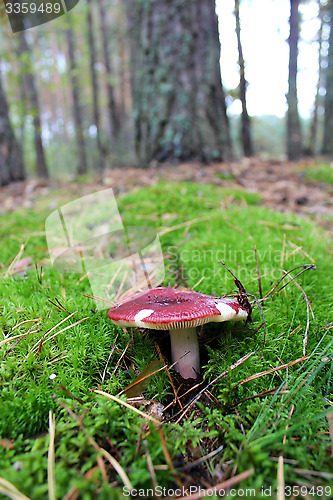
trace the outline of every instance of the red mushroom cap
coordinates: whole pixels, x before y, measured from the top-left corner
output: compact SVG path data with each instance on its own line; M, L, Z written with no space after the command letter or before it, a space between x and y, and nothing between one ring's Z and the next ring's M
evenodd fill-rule
M132 298L125 301L119 305L110 309L108 313L109 319L114 323L121 326L134 326L146 328L167 330L171 329L195 327L210 322L220 322L232 320L235 321L247 318L248 314L245 308L240 305L237 300L229 298L219 298L188 290L179 290L168 287L159 287L138 294Z

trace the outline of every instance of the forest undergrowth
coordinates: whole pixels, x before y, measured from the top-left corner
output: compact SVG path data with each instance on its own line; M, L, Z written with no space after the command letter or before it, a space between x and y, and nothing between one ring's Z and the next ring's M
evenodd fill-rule
M21 209L1 216L0 351L1 414L0 419L0 492L12 498L51 499L97 498L116 499L128 496L131 489L144 492L164 490L162 497L174 498L177 487L181 497L191 487L206 489L214 486L224 492L254 490L257 498L264 498L285 487L301 497L328 498L332 495L332 348L333 344L331 238L320 225L305 216L274 211L263 206L260 195L239 189L187 182L173 184L164 182L118 195L117 200L124 225L150 227L159 234L165 262L165 285L184 287L217 296L238 293L233 277L222 264L221 259L247 290L253 309L253 324L209 324L199 332L202 374L197 383L187 386L176 375L171 365L168 336L114 326L107 318L107 308L97 311L87 279L74 273L60 274L49 264L43 224L50 210Z

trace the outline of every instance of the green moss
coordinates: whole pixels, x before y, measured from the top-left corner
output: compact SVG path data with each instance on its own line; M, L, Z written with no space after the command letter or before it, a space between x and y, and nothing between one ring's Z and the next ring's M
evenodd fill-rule
M170 184L165 183L126 194L118 200L124 222L129 225L147 225L162 231L161 241L165 257L166 272L165 283L193 286L204 276L196 290L221 296L235 288L232 278L219 261L223 260L241 280L248 292L258 297L257 269L254 249L256 245L263 292L267 293L282 275L281 270L314 263L317 268L301 275L284 290L266 302L263 310L267 329L262 360L263 328L252 334L262 321L258 308L253 311L254 326L209 324L204 330L202 371L206 383L227 372L209 388L219 403L193 406L193 414L179 424L163 423L163 431L172 460L180 453L187 455L189 446L200 447L205 455L211 442L214 450L223 445L223 451L206 465L210 472L230 462L240 472L254 467L256 472L242 483L242 487L255 488L259 499L262 486L276 490L277 457L282 450L286 459L285 476L286 484L297 484L300 478L294 468L331 472L326 415L331 398L332 353L332 290L331 240L319 226L307 219L291 214L273 212L262 206L259 195L193 183ZM0 438L14 438L14 449L0 446L0 474L33 499L45 499L47 493L48 411L56 414L55 467L57 497L62 498L72 488L77 487L82 498L121 498L122 482L111 466L106 465L108 483L103 479L100 469L92 470L96 465L98 453L59 402L66 404L82 421L86 432L118 460L135 488L151 488L151 479L140 435L143 420L135 413L90 391L98 388L115 395L127 386L157 356L151 336L143 337L136 332L120 368L116 366L131 337L109 322L104 311L93 313L94 302L85 296L90 290L86 280L78 282L78 275L60 275L44 261L43 279L40 284L34 266L13 276L6 276L9 264L26 241L22 258L30 256L37 265L47 258L43 222L48 212L19 212L1 217L0 233L3 243L0 250L1 273L0 290L0 341L8 336L27 332L32 324L23 321L42 318L37 327L19 341L0 346L1 363L0 368ZM166 404L173 399L173 391L167 374L163 371L154 376L144 396ZM248 377L302 357L307 314L304 290L316 317L310 320L306 352L313 355L308 360L241 384ZM68 315L51 304L57 296L69 312L77 312L65 325L88 318L34 350L44 335ZM153 426L146 438L154 465L166 465L159 432ZM161 467L156 470L158 485L172 487L174 478L168 469ZM253 398L256 394L284 386L284 393ZM232 364L250 352L252 357L231 371ZM102 376L115 340L117 348L110 358L103 383ZM295 467L288 465L288 460L297 460ZM327 487L329 481L323 477L320 482Z

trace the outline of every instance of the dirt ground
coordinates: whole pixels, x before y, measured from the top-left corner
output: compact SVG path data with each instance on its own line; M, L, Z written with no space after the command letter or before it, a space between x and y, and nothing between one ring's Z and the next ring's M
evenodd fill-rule
M315 217L333 236L333 185L305 181L305 170L311 163L305 161L297 163L274 161L263 161L256 158L241 160L229 163L218 163L211 165L204 165L196 163L180 164L176 166L162 165L148 169L141 169L130 167L116 168L106 171L102 179L92 179L86 182L69 182L47 181L34 179L29 181L16 183L0 188L0 214L14 210L21 206L31 209L43 199L49 209L54 209L63 197L81 196L105 188L113 187L115 194L128 191L136 187L148 186L164 180L169 182L192 181L199 183L212 183L220 186L260 193L264 205L273 209L285 212L294 212Z

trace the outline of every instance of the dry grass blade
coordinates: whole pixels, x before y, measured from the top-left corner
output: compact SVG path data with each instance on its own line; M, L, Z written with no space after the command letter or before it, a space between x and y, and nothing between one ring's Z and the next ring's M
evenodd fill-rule
M91 445L93 446L95 450L101 453L109 462L118 474L121 479L123 483L129 490L134 489L126 473L117 460L104 449L99 446L86 430L81 421L67 405L61 401L57 400L60 405L65 409L77 424L83 432Z
M115 302L113 302L104 298L98 296L87 294L83 294L83 296L94 300L97 301L104 302L111 305L111 306L115 306Z
M42 338L37 342L35 344L32 348L32 351L36 350L40 344L41 340L51 333L59 326L69 319L77 313L77 311L75 311L65 318L58 323L54 326L42 336Z
M284 468L284 458L282 454L278 457L277 479L277 500L285 500L285 489Z
M158 420L145 413L140 410L137 409L128 403L123 401L117 397L100 390L92 390L90 391L104 396L126 407L130 409L138 414L144 418L149 420L153 422L158 426L162 425L161 424Z
M5 279L12 274L12 273L15 268L16 263L19 261L23 253L25 246L26 243L22 243L20 247L20 249L18 253L14 258L8 268L7 271L4 276Z
M282 451L278 459L277 478L277 499L280 500L284 500L285 498L285 490L284 467L284 456ZM283 447L284 447L286 443L287 433L289 425L290 420L294 410L294 405L292 405L288 416L288 419L283 440Z
M35 319L31 319L25 320L15 325L12 329L12 331L19 327L20 326L27 323L34 322L40 322L41 320L41 318L37 318Z
M143 444L145 449L145 453L146 457L148 470L150 474L152 482L153 489L156 490L158 486L156 475L151 457L149 450L148 443L148 441L144 439Z
M23 494L11 483L5 479L0 477L0 493L13 500L31 500L31 499Z
M35 329L33 332L32 327L28 332L21 334L5 339L0 342L0 347L5 344L9 342L18 338L22 338L27 335L35 332Z
M303 295L306 302L307 310L307 322L305 331L304 335L303 346L303 355L305 355L307 343L307 337L310 324L310 310L312 314L312 318L314 319L314 314L309 301L305 292L303 289L296 280L292 277L291 278L291 279L301 291Z
M271 373L273 373L282 369L288 368L288 367L304 361L310 358L311 356L312 355L307 355L297 359L291 362L281 365L278 367L262 372L260 372L249 377L238 383L235 387L242 385L248 382L256 379Z
M237 406L243 402L253 399L257 398L262 398L267 396L269 395L288 394L291 392L286 388L288 387L284 385L281 389L278 387L269 390L256 394L249 396L238 401L232 405L232 407L236 407Z
M129 340L129 341L126 346L119 359L113 371L113 375L115 374L119 366L121 361L123 358L128 348L132 341L133 340Z
M48 486L49 500L56 500L55 489L55 451L54 447L55 435L55 417L50 410L49 415L49 437L48 460Z
M85 317L66 327L55 333L50 337L49 337L43 341L43 337L41 340L39 344L39 348L38 351L40 351L41 346L45 344L47 342L53 339L61 333L79 324L88 319L89 319L89 317ZM35 349L36 351L36 348Z
M116 344L118 337L118 333L116 337L116 338L112 347L106 363L102 376L102 382L103 384L105 380L106 372L107 368L113 353L116 346Z
M235 485L251 476L255 472L255 468L251 468L221 483L219 483L210 488L203 490L202 489L198 492L188 496L180 497L176 500L198 500L204 497L210 497L216 492L221 491L221 495L224 496L225 494L225 490Z
M180 229L184 227L187 228L191 226L193 224L202 222L210 220L214 217L210 216L202 216L204 217L199 217L186 222L180 223L174 226L162 229L158 232L158 236L160 237L173 231ZM217 217L219 216L214 216Z

